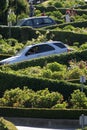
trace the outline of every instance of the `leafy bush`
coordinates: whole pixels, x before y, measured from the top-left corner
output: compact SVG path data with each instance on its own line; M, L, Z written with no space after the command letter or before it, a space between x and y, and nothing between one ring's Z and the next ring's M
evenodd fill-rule
M62 71L66 70L66 66L58 63L56 62L52 62L54 63L48 63L45 67L45 69L50 69L52 72L57 71Z
M0 120L0 130L17 130L17 129L14 124L8 121L1 117Z
M58 7L63 7L63 4L60 2L55 2L54 5L55 7L60 8Z
M59 80L63 80L64 78L64 72L60 72L62 71L58 72L53 72L51 78L57 80L55 79Z
M50 92L46 87L44 90L40 90L36 92L33 91L25 87L24 88L23 90L22 90L18 88L13 89L9 90L6 90L3 96L4 97L0 99L0 106L5 106L20 107L27 107L42 108L50 108L56 104L58 103L60 104L61 102L61 105L63 101L63 97L62 94L61 94L57 92Z
M83 50L87 49L87 42L83 44L80 46L80 49Z
M75 27L71 25L68 25L64 27L63 30L68 30L72 31L76 28Z
M77 68L73 68L75 69L70 69L72 70L68 71L67 78L70 79L79 79L82 74L83 76L81 69Z
M87 109L87 98L84 92L82 92L79 90L75 90L71 95L71 100L70 101L72 105L73 108L76 109Z
M51 108L55 109L66 109L67 105L66 101L65 103L64 101L62 104L57 104Z
M46 69L48 70L43 70L42 73L42 77L45 78L51 78L52 72L50 69Z

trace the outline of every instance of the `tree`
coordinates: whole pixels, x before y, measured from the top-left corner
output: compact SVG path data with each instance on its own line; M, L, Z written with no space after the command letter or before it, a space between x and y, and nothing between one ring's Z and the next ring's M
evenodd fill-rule
M7 0L0 0L0 24L6 24L7 22L7 11L9 3L9 1Z
M0 13L2 13L6 11L8 7L9 2L7 1L9 0L0 0Z
M18 15L22 14L23 13L28 14L29 12L29 6L27 1L25 0L15 0L14 3L15 7L14 5L15 13L18 19ZM17 18L16 21L17 23Z
M29 12L29 6L27 1L25 0L0 0L0 24L7 24L7 20L8 12L10 9L16 14L16 23L17 21L18 14L19 15L23 13L28 14Z

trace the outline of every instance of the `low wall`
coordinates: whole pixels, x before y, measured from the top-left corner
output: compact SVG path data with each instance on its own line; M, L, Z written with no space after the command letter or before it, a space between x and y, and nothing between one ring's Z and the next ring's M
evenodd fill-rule
M81 128L81 126L79 124L79 120L67 120L63 119L65 120L60 119L62 120L54 119L46 119L32 118L16 118L12 117L14 118L7 117L3 117L7 120L10 121L16 125L17 126L25 126L34 127L49 128L57 128L61 129L65 128L63 129L67 128L71 129L70 128L76 129L77 128Z

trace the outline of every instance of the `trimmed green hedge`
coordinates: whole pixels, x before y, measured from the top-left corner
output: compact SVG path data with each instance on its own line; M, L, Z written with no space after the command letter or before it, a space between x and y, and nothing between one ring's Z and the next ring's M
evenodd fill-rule
M1 24L0 29L0 33L3 37L8 38L9 38L9 29L11 30L11 36L10 37L17 39L18 41L22 41L23 43L23 41L32 40L32 38L36 38L37 37L36 30L35 30L31 27L19 27L13 26L9 28L10 27L6 26L2 26Z
M43 10L47 12L58 11L59 11L64 15L67 9L70 9L68 8L56 8L56 7L51 5L47 7L46 7L39 5L34 6L36 7L36 9L41 11L42 13L43 11ZM84 7L81 6L82 9L78 9L74 9L78 15L80 15L87 14L87 10L83 10L83 8L86 8L87 6L86 4ZM80 7L79 6L79 8L80 8Z
M65 42L63 43L71 44L72 46L73 42L78 42L82 44L83 43L87 41L87 34L80 33L79 35L79 33L75 33L68 31L57 31L56 29L54 30L51 29L53 28L56 26L51 26L51 28L50 27L48 28L49 32L49 34L47 36L48 41L49 39L53 40L57 40L60 41L58 40ZM32 40L32 38L36 39L38 37L38 33L37 35L36 32L38 30L43 34L45 35L47 28L44 27L40 29L34 29L29 27L11 27L11 37L15 38L16 39L21 42L24 42L28 40ZM9 33L8 35L9 29L9 27L6 27L0 26L0 31L1 35L5 38L9 38ZM63 24L64 26L66 25L64 24ZM53 38L51 37L54 36ZM85 22L84 24L86 24Z
M60 81L56 80L48 79L39 78L35 78L24 76L18 76L14 74L11 74L0 72L0 97L2 97L4 92L8 89L19 87L19 88L23 88L24 86L28 86L28 88L34 90L34 91L41 90L47 88L51 91L57 91L61 93L64 97L65 100L68 99L71 94L71 92L72 94L74 90L78 89L82 90L81 89L82 86L80 84L72 83L66 81L58 80ZM86 93L87 96L87 88L85 84L84 88L84 92Z
M51 40L58 40L59 42L59 40L69 45L73 45L73 42L79 42L81 44L85 43L87 40L87 34L75 33L68 31L62 31L53 30L49 31L48 37L46 38L51 39L51 36L54 35L53 39Z
M62 28L66 27L64 26L72 25L72 26L81 28L84 27L86 28L87 26L87 20L83 21L73 22L68 23L64 23L52 26L48 27L45 27L45 29L55 29L55 31L57 27Z
M28 109L24 108L25 109L21 108L23 109L19 108L6 108L0 107L0 113L1 113L0 115L6 117L24 117L28 118L26 117L31 118L38 118L53 119L79 119L79 118L82 114L87 115L87 111L86 109L84 110L79 109L81 110L69 110L71 109L63 110L59 110L45 109L45 108L43 109L39 108L41 109L32 109L26 108Z

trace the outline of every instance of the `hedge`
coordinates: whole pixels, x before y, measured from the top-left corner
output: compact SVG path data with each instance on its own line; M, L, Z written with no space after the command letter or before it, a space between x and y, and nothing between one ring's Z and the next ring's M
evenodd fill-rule
M59 40L69 45L73 45L74 42L79 42L81 44L85 43L87 40L87 34L75 33L68 31L60 31L54 30L50 30L48 35L48 39L51 39L51 36L54 35L53 39L51 40Z
M64 15L67 9L70 9L68 8L58 8L54 6L50 5L50 6L45 7L41 5L36 5L36 7L35 5L36 9L41 11L42 13L44 9L45 12L48 12L59 11ZM78 15L80 15L87 14L87 10L79 9L75 8L77 9L74 9ZM86 8L87 6L86 4L84 7L81 7L82 8ZM79 7L79 8L80 8L80 7Z
M32 38L36 38L37 37L36 30L35 30L31 27L24 27L26 26L22 27L19 27L13 26L9 28L10 27L6 26L2 26L1 24L0 29L0 34L5 38L11 38L11 37L16 39L20 42L27 41L28 40L32 40ZM9 29L11 30L11 34L9 34Z
M18 76L14 74L11 74L0 72L0 97L2 97L4 93L7 89L17 88L18 87L22 89L25 85L26 86L30 89L35 90L33 91L41 90L47 88L50 90L48 91L57 91L61 93L64 97L65 100L68 99L71 94L71 92L72 94L74 90L79 89L80 89L80 91L82 86L80 84L76 84L61 80L44 79L42 78L36 78L25 76ZM84 91L86 94L87 96L87 87L85 84L84 86Z
M65 110L67 109L63 110L56 110L48 109L42 108L44 109L38 108L40 109L28 108L15 108L7 107L9 108L4 107L0 107L0 116L9 117L19 117L34 118L41 118L45 119L43 118L48 119L77 119L75 120L79 119L79 118L82 114L87 115L87 111L86 109L84 110L85 109L81 110L82 109L76 110L69 109Z
M49 30L54 29L56 30L57 27L62 28L66 27L64 26L73 25L71 26L82 28L82 27L86 28L87 26L87 20L83 21L81 21L75 22L66 23L58 24L53 26L45 27L45 29L51 29Z
M49 28L48 27L49 33L47 36L47 39L50 40L50 39L52 40L56 40L60 41L59 40L65 43L70 44L72 45L74 41L75 42L79 42L81 44L87 41L87 34L79 33L75 33L68 31L59 31L55 29L56 30L53 30ZM38 33L37 35L36 32L38 30L39 31L44 35L45 35L47 28L44 27L40 29L34 29L29 27L11 27L11 37L15 38L16 39L20 42L24 42L28 40L32 40L32 38L36 39L38 37ZM0 33L3 37L4 38L9 38L9 33L8 35L9 29L9 27L6 27L0 26ZM55 27L53 26L52 26L53 28Z

